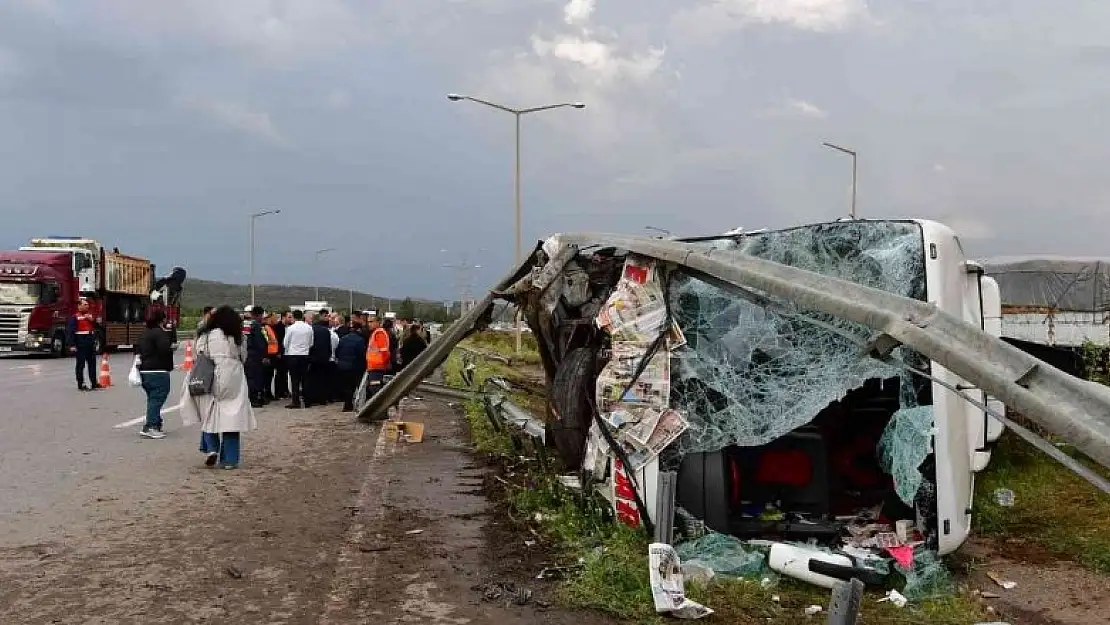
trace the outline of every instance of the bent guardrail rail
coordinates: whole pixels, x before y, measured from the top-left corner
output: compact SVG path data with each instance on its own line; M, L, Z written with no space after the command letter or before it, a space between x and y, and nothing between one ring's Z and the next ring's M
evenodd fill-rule
M1110 389L1072 376L927 303L817 273L780 264L732 251L710 250L687 243L621 235L588 233L559 235L552 238L557 250L550 260L533 270L537 258L545 258L541 246L475 307L370 401L358 415L364 420L376 418L440 365L459 341L488 323L495 297L517 301L528 292L543 292L579 250L589 247L624 250L678 266L701 279L749 298L754 292L789 303L795 310L825 313L861 324L877 332L870 355L885 359L897 345L905 345L985 391L1106 467L1110 468ZM1110 483L1041 440L1040 448L1100 488L1110 493ZM1024 437L1033 435L1019 426L1014 429Z

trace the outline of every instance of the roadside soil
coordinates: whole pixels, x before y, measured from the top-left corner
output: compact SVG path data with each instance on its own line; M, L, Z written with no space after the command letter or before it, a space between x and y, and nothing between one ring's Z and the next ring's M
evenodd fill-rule
M223 471L194 466L183 467L180 483L144 500L132 500L105 489L92 498L81 528L73 528L72 539L0 550L0 623L15 625L78 624L83 625L217 623L271 624L362 623L542 623L588 625L607 620L551 607L551 585L535 578L547 555L525 547L522 537L502 525L481 493L488 469L474 462L467 445L461 408L430 398L404 401L401 418L425 424L423 443L389 442L379 426L363 426L334 409L295 411L266 407L264 417L281 423L244 437L244 466L237 471Z
M967 573L966 581L970 588L983 594L985 601L999 613L1000 619L1012 625L1093 625L1110 623L1110 578L1084 569L1075 563L1060 560L1036 546L1019 540L1002 541L974 538L960 550L959 559ZM999 585L992 576L1004 582L1013 582L1017 585L1008 590Z

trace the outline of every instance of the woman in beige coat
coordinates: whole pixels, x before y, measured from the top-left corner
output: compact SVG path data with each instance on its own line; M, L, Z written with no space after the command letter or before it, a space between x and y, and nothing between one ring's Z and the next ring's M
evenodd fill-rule
M225 305L213 311L209 321L195 341L197 354L208 354L215 362L215 375L211 394L191 396L187 388L183 390L181 414L185 426L200 422L202 432L200 450L206 457L205 466L214 466L218 463L225 469L236 469L240 460L240 433L256 429L257 425L251 404L242 359L242 342L241 319L234 309Z

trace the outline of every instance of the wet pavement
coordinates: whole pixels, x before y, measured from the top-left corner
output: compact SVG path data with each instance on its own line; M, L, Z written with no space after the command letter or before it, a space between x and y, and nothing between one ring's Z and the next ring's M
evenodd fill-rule
M128 386L126 380L133 356L122 352L109 358L114 387L94 392L77 391L73 359L50 359L23 357L0 357L0 547L10 547L79 535L83 508L102 487L117 488L136 498L171 485L179 474L170 468L192 460L189 447L169 438L160 442L138 438L145 407L144 392ZM181 382L181 372L174 372L173 380L175 391L169 403L176 403L176 388ZM168 417L170 430L181 429L171 413Z
M596 623L600 621L551 609L490 603L475 588L486 582L517 581L535 587L533 565L515 579L504 567L505 553L523 549L523 540L498 530L481 490L484 469L469 455L461 409L433 399L402 403L402 414L426 424L424 443L390 443L379 425L363 426L335 406L293 411L274 406L257 410L259 430L244 435L242 466L234 471L205 468L197 448L198 429L183 429L176 413L166 415L168 437L154 442L137 436L145 403L142 392L125 384L132 356L120 353L111 359L115 387L91 394L76 391L71 360L0 359L0 622L5 625L239 623L298 624L374 622L391 623ZM176 372L170 403L176 403L181 374Z

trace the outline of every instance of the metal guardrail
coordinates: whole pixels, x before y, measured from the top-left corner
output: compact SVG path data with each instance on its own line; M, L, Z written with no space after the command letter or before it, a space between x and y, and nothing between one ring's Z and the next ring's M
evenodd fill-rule
M741 296L771 298L799 312L820 312L861 324L878 333L870 351L872 356L889 360L891 348L904 344L981 389L1072 445L1106 468L1110 462L1110 389L1073 377L930 304L906 298L852 282L780 264L733 251L709 250L682 242L597 233L558 235L553 238L553 257L541 268L532 268L540 252L539 248L416 359L362 409L358 417L365 421L377 417L440 366L459 342L490 323L494 299L500 297L513 299L530 292L543 292L580 249L603 247L627 251L680 267L690 274ZM1068 466L1092 483L1110 493L1110 483L1082 467ZM1059 453L1053 457L1066 464L1069 460ZM1027 440L1032 440L1023 430L1013 430ZM1049 454L1051 443L1040 447ZM541 356L547 361L541 340Z

